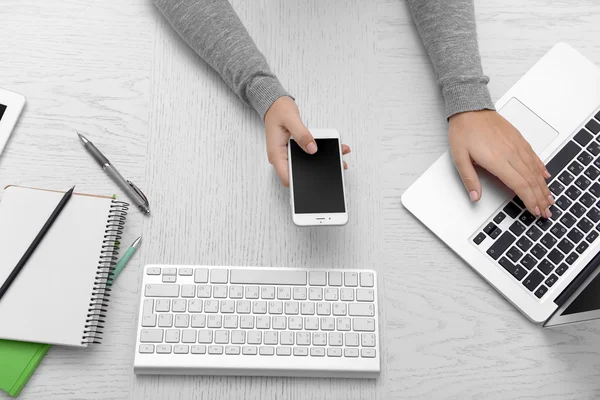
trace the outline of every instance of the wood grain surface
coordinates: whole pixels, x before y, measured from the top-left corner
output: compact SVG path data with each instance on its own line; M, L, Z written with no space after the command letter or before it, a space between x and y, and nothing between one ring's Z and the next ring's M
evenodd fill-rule
M403 1L235 0L231 2L285 87L295 96L308 127L338 129L352 150L346 175L350 221L344 228L297 228L291 222L288 190L281 186L266 157L262 123L254 111L243 105L214 72L193 53L147 0L120 1L64 0L4 0L0 13L5 40L0 42L0 86L25 94L29 100L12 139L0 159L0 187L15 183L63 190L76 183L78 191L102 194L121 193L81 147L74 132L84 132L151 200L152 217L146 218L131 210L124 243L143 233L145 243L115 285L103 345L84 350L53 347L19 398L26 399L423 399L600 398L600 321L544 330L530 323L402 207L399 196L447 147L442 99L429 62ZM378 380L134 376L133 363L141 267L147 263L353 268L373 268L379 271L382 371ZM476 2L481 53L493 98L497 99L557 41L566 41L600 66L600 3L594 2L490 0Z

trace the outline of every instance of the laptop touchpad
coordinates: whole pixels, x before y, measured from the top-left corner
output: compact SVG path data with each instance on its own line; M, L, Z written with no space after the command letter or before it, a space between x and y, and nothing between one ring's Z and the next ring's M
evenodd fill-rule
M499 113L518 129L531 146L538 155L558 136L558 132L549 125L523 104L517 98L511 98L507 104L503 108L499 110Z

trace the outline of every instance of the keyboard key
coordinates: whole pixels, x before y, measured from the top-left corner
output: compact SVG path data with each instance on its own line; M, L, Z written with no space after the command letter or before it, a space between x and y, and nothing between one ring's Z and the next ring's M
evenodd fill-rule
M578 161L585 166L586 166L592 162L593 160L593 156L584 150L584 151L581 152L577 158Z
M582 204L587 208L588 208L592 207L595 201L595 199L592 195L588 193L584 193L581 197L579 201Z
M545 295L544 294L549 290L543 285L541 285L536 291L535 293L536 297L541 298Z
M558 173L580 152L581 148L575 141L570 141L547 163L546 168L551 175L554 176Z
M517 246L524 252L526 252L533 244L527 237L523 236L517 240Z
M139 349L139 353L142 354L150 354L154 353L154 350L155 346L150 344L140 344Z
M572 205L572 201L568 199L565 195L561 195L558 199L555 200L555 204L561 209L564 210L566 210Z
M160 275L161 273L161 268L159 267L150 267L146 269L148 275ZM152 349L154 349L154 346L152 346Z
M532 226L527 232L526 234L531 240L536 241L541 237L543 233L542 232L540 229L535 226Z
M347 348L345 349L344 350L344 357L353 358L355 358L359 356L359 350L357 349L351 348Z
M350 303L349 305L348 303L348 315L351 316L374 316L375 314L375 308L373 304Z
M559 180L554 180L549 186L549 188L554 195L557 196L561 194L565 189L565 186L562 185Z
M209 270L206 268L195 268L194 273L194 282L197 283L208 283L208 278Z
M556 265L563 260L564 256L559 250L555 249L553 249L548 255L548 259L549 259Z
M582 192L573 185L572 184L565 192L565 193L571 200L575 200L580 196Z
M600 112L598 112L595 116L594 118L598 121L600 121Z
M586 233L590 231L593 227L593 223L591 221L584 217L577 223L577 227L583 232Z
M145 297L179 297L179 285L175 284L147 284L145 288Z
M172 268L172 267L170 268L164 268L163 271L163 275L177 275L177 268Z
M142 329L140 333L140 342L143 343L162 343L164 330L160 329Z
M565 186L567 186L571 184L575 178L567 171L564 171L558 178L559 181Z
M325 271L310 271L309 274L309 285L314 286L325 286L327 283L327 275ZM297 283L293 283L291 284L295 284Z
M584 235L576 228L573 228L567 235L567 236L570 240L576 244L583 239Z
M342 355L342 349L340 348L328 348L327 351L327 356L330 357L341 357Z
M589 246L587 242L583 241L577 246L576 251L580 254L582 254Z
M581 129L574 137L573 139L583 147L589 143L593 138L593 137L587 130L583 129Z
M517 205L512 202L510 202L504 207L503 211L512 218L514 219L515 218L520 214L521 210Z
M589 192L595 196L596 198L600 197L600 184L596 183L593 183L591 187L589 188Z
M528 211L524 211L519 217L519 220L526 226L528 226L531 225L535 220L537 218Z
M576 179L575 184L580 190L586 190L589 186L591 183L591 181L584 176L580 176Z
M193 270L194 269L185 267L186 268L179 268L178 272L180 276L190 276L193 274Z
M586 238L586 240L590 243L591 243L597 239L599 235L597 231L593 230L595 231L591 231Z
M575 176L579 175L583 170L584 168L579 162L575 161L574 161L569 165L568 170L569 172Z
M525 287L530 291L533 292L542 281L544 279L544 275L542 275L539 271L535 270L533 270L522 282Z
M329 273L329 285L337 287L342 286L342 272L338 271L332 271L330 272Z
M539 218L536 222L536 226L537 226L544 231L545 231L552 226L553 221L550 219L543 218Z
M499 212L494 218L494 222L497 224L499 224L504 220L506 216L503 212Z
M519 281L525 277L526 273L526 269L519 266L517 266L510 262L507 258L503 257L499 260L499 264L510 273Z
M189 352L189 345L175 345L174 348L174 353L177 354L188 354Z
M376 356L376 350L374 349L361 349L361 357L364 358L375 358Z
M589 219L595 223L599 222L600 220L600 210L599 210L595 207L593 207L586 215Z
M550 210L552 215L550 219L554 221L557 221L561 216L563 212L557 206L553 205L549 207L549 211Z
M593 142L588 145L587 150L589 152L595 156L598 156L600 153L600 144L596 142Z
M526 269L530 270L537 265L537 260L529 254L526 254L521 260L521 265L523 265Z
M374 332L375 330L375 320L372 318L355 318L352 320L353 330L356 332Z
M486 237L486 235L482 232L481 232L473 239L474 243L478 245L481 244Z
M513 246L508 250L506 254L507 256L512 262L517 263L520 258L522 257L523 253Z
M225 354L228 355L239 355L240 353L240 347L238 346L234 346L230 345L225 347Z
M162 282L165 283L175 283L177 280L177 276L173 275L164 275L163 273Z
M600 175L600 171L596 168L593 166L589 166L586 170L584 174L592 181L597 179Z
M277 356L290 356L292 351L291 347L282 347L280 346L276 348L276 352Z
M563 263L555 271L557 275L561 276L568 270L569 266Z
M245 355L257 355L258 353L258 348L255 346L243 346L242 349L242 354ZM306 351L306 354L303 355L307 355L307 348L301 348L301 350ZM296 351L294 351L294 355L299 355L301 354L296 354Z
M559 239L561 238L567 233L567 229L562 226L563 225L556 223L552 228L550 232L557 238Z
M600 131L600 123L593 119L589 121L585 126L590 132L594 134L598 134Z
M515 242L516 238L509 232L504 232L488 250L487 249L487 254L491 256L495 260L496 260ZM532 227L533 228L537 229L538 228Z
M557 240L553 236L548 233L542 237L542 238L540 242L547 248L549 249L553 247L556 244Z
M571 265L577 260L579 256L577 253L573 252L569 254L566 259L566 263L569 265Z
M157 345L156 350L158 354L170 354L172 351L172 345L160 344L162 345Z
M294 347L293 352L294 356L308 356L308 348L302 347Z
M555 275L553 274L548 277L548 278L545 282L545 283L548 287L552 287L556 282L558 279L559 278Z
M522 200L517 196L516 195L513 199L513 202L518 205L522 210L523 208L524 210L525 206Z
M223 346L221 345L211 345L209 346L208 347L208 354L220 355L223 354Z
M373 287L374 285L374 277L373 273L369 272L361 272L360 275L360 286L363 287Z
M228 282L228 270L226 269L212 269L210 272L210 282L212 283L223 284ZM237 282L231 282L234 283L239 283ZM210 352L210 347L209 349L209 354Z
M345 272L344 275L344 285L350 287L354 287L358 286L358 274L355 272Z
M539 244L536 244L530 251L532 255L533 255L539 260L543 258L547 252L548 251Z
M538 269L546 275L547 275L554 270L554 265L547 260L545 259L538 265Z
M569 211L576 217L579 218L584 215L587 210L586 208L582 206L579 202L578 202L574 204Z
M526 228L523 224L518 221L515 221L509 228L510 231L516 236L520 236L526 229Z
M560 219L560 222L565 226L568 228L571 228L576 222L576 218L567 212L566 211Z

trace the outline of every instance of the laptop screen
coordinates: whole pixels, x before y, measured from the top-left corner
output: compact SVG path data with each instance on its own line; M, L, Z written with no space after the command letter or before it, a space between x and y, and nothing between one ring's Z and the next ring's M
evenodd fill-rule
M598 274L567 308L563 311L562 315L568 315L581 313L596 310L600 310L600 274Z

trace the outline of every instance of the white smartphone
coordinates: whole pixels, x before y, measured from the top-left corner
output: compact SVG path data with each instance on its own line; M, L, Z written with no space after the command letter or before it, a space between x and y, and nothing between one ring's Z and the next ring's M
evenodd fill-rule
M315 139L318 150L315 154L311 155L303 151L301 147L291 138L288 147L292 215L294 223L299 226L344 225L348 222L348 216L346 202L342 153L340 135L338 131L333 129L311 129L310 131Z

